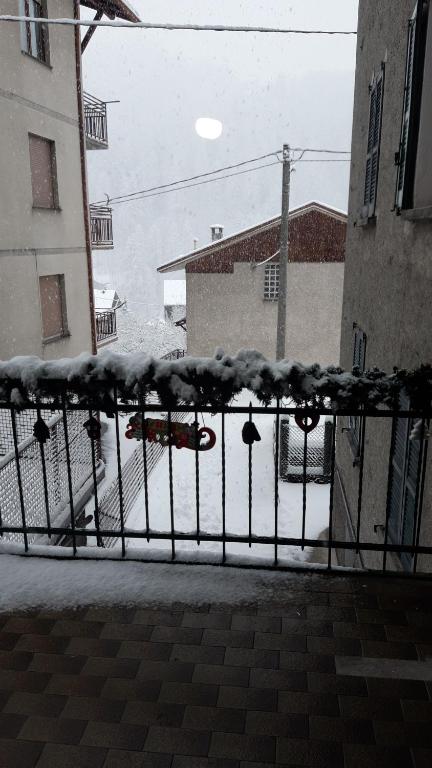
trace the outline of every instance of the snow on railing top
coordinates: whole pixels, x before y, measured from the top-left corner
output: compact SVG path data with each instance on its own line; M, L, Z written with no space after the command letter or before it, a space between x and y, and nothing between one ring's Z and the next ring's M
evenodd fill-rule
M0 361L0 403L22 406L29 397L73 397L84 403L100 403L102 397L111 396L114 388L119 399L134 401L150 393L157 393L163 405L170 407L180 401L205 406L223 407L243 389L248 389L262 402L267 404L274 399L290 398L298 405L331 405L332 409L347 410L361 407L374 408L382 404L397 409L400 391L404 390L410 399L410 407L425 413L431 411L432 397L432 365L425 365L410 371L396 369L390 375L376 368L361 373L355 367L350 373L337 366L304 365L291 359L272 363L255 350L242 350L235 356L225 355L222 350L217 350L214 357L187 357L177 360L162 360L140 352L125 354L106 351L95 356L85 353L75 357L46 362L36 357L15 357L8 361Z

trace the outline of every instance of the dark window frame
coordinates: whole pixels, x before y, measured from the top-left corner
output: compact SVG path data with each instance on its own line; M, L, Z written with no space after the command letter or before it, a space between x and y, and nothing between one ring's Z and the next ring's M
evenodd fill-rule
M41 311L42 343L45 345L70 336L67 313L66 291L65 274L55 273L54 274L44 275L39 275L39 292ZM44 335L43 306L42 301L41 281L46 278L53 278L53 277L57 278L60 301L61 329L58 333L48 336Z
M23 28L22 36L21 40L23 53L44 64L50 67L50 52L48 24L37 24L30 22L22 22ZM21 0L20 9L25 16L32 17L32 13L30 7L30 1L37 12L34 17L43 18L47 18L47 0Z
M383 62L379 71L373 78L369 87L370 93L366 159L365 176L363 192L362 219L367 220L374 219L376 212L381 144L383 108L385 87L385 66Z
M353 325L353 368L357 368L361 374L365 369L366 361L367 339L366 333L355 323ZM364 425L364 416L349 416L347 432L354 458L356 464L360 455L360 448L362 440Z
M38 139L46 142L50 147L51 168L50 171L51 175L52 191L53 204L48 206L35 202L34 198L33 181L32 184L32 205L33 209L42 210L53 210L58 211L60 210L58 186L57 161L56 145L55 141L47 137L29 132L28 134L29 142L30 164L30 172L32 178L32 166L30 142L30 138Z
M399 148L395 156L395 163L397 167L397 172L394 209L399 214L404 210L412 210L414 190L420 122L421 107L423 91L423 79L430 4L430 0L418 0L412 16L408 23L404 89Z

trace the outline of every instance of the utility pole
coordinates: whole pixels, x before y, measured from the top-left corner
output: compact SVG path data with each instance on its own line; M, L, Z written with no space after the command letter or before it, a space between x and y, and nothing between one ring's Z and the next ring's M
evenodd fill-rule
M287 292L287 273L289 238L289 209L290 187L291 165L291 155L289 145L283 144L283 151L282 203L279 258L279 284L278 303L277 326L276 360L282 360L285 356L286 324Z

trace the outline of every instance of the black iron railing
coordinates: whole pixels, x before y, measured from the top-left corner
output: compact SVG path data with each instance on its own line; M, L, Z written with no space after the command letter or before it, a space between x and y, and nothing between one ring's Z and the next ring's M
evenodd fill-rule
M161 359L168 360L173 360L183 358L185 355L185 350L183 349L177 348L161 356Z
M96 319L96 334L97 342L100 343L117 336L116 315L116 310L105 310L107 311L100 312L96 311L95 321Z
M87 143L88 149L95 148L108 148L107 116L107 110L106 103L85 92L83 96L85 127Z
M200 557L201 561L266 566L313 565L330 569L348 564L381 572L390 571L413 574L432 570L431 516L423 501L428 490L427 465L429 414L407 410L297 406L288 400L276 399L264 406L239 400L228 406L163 405L155 394L125 396L124 384L112 380L82 384L74 393L66 382L45 381L52 394L28 394L24 401L20 382L0 381L0 410L9 420L9 452L0 462L0 535L2 544L22 542L23 550L41 554L36 544L68 542L73 555L80 554L82 543L111 549L117 546L122 557L165 559L167 555L178 560ZM102 411L112 426L112 454L118 482L106 515L100 504L97 475L100 450ZM76 487L73 458L77 436L85 443L85 460L92 486L92 499L86 506L86 518L77 512L75 499ZM51 500L53 479L47 469L47 457L52 442L49 413L55 414L62 431L56 460L62 474L61 499ZM365 423L356 468L346 434L350 416L361 416ZM154 484L150 473L155 461L154 447L162 457L165 475ZM136 442L133 461L138 469L125 471L124 455L131 440ZM23 440L18 427L25 415L35 433ZM133 484L139 482L142 492L131 519ZM400 435L405 434L405 458L400 462ZM380 482L374 485L374 471Z
M107 206L95 205L90 205L91 244L93 249L105 249L114 247L113 246L112 209Z

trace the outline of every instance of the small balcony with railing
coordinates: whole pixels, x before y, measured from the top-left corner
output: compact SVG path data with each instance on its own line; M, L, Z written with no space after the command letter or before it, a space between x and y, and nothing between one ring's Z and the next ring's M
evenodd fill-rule
M96 311L95 315L96 335L97 347L99 348L118 340L117 331L116 310L112 309L101 311Z
M89 207L90 216L91 240L92 249L98 249L103 250L114 248L113 235L112 210L109 206L92 204Z
M85 92L83 96L84 116L85 126L86 146L88 150L99 149L108 149L107 107L106 103Z

